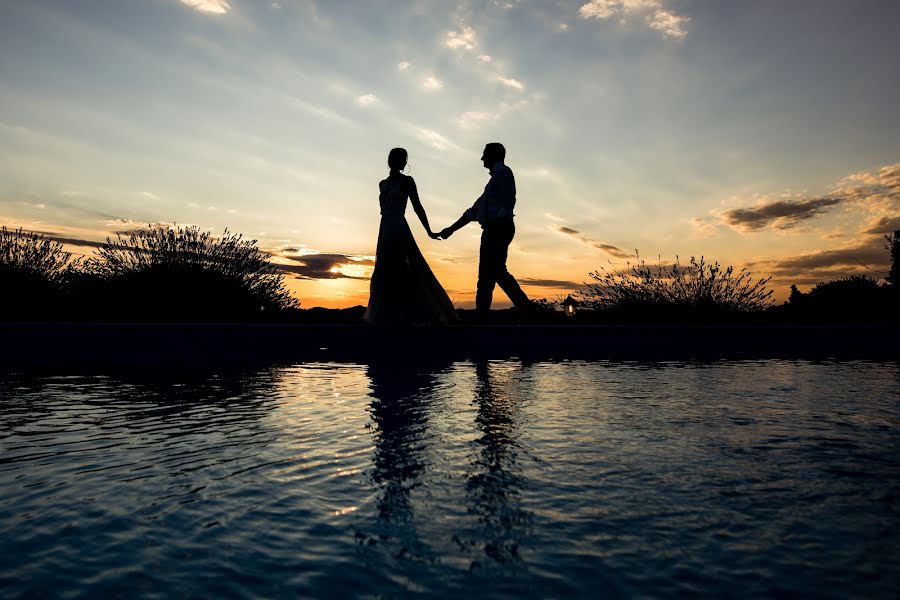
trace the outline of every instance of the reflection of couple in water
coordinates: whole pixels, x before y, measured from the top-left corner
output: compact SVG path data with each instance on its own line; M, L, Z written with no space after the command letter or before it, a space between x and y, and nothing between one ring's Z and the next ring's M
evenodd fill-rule
M506 267L508 249L515 232L513 213L516 200L515 180L511 169L504 164L505 148L499 142L485 145L482 161L491 175L482 195L455 223L437 233L432 232L413 178L402 173L407 164L407 151L401 148L391 150L388 159L390 175L379 184L380 192L381 221L377 246L375 267L370 286L370 298L364 319L371 324L447 324L457 321L456 312L447 294L432 272L419 249L405 218L405 209L409 200L428 234L434 239L448 239L455 231L475 220L482 226L476 301L476 312L484 318L490 309L494 287L497 283L519 310L529 311L531 303Z

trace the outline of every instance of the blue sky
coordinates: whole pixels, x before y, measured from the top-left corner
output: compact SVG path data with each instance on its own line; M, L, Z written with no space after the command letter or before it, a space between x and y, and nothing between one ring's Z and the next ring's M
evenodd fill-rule
M434 228L450 224L479 195L487 176L478 159L485 141L503 141L518 182L517 234L509 266L534 297L565 295L599 266L622 265L637 248L645 258L703 255L773 277L781 295L792 281L804 287L834 276L887 269L878 234L900 226L900 36L896 35L900 4L892 1L737 2L656 0L327 2L308 0L31 0L0 5L0 222L74 240L98 241L111 233L150 223L176 223L243 232L292 267L290 285L306 306L364 304L378 227L377 182L386 175L387 150L403 145ZM473 300L479 233L474 224L444 243L416 233L424 253L455 301L466 306Z

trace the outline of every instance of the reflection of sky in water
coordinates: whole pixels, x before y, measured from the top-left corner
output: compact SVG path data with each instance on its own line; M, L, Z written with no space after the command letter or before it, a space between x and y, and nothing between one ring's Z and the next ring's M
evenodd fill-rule
M707 364L537 363L505 362L441 364L303 365L211 375L178 373L85 377L0 377L0 583L14 595L72 588L99 594L135 589L165 593L217 594L344 594L464 591L520 595L721 593L737 589L749 594L797 593L883 595L898 584L900 535L897 525L900 372L895 364L776 361Z

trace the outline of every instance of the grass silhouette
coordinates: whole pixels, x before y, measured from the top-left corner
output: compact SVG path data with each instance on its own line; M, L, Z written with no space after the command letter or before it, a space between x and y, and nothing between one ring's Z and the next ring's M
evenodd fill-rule
M196 227L176 227L169 228L148 228L107 239L86 263L80 289L75 289L81 305L98 307L107 318L139 320L210 321L259 320L297 306L297 302L284 286L283 276L258 248L255 240L244 240L242 236L225 231L220 238Z
M66 289L77 274L78 261L73 260L71 254L64 251L61 243L47 239L40 234L25 232L21 229L11 230L3 226L0 230L0 295L0 318L21 320L46 318L50 314L55 313L64 299Z
M608 271L603 269L589 273L594 283L588 283L580 296L582 306L596 316L619 320L666 321L727 320L762 312L770 306L772 291L766 289L769 278L754 280L746 269L736 273L731 266L723 268L717 263L708 263L703 256L698 260L693 256L687 265L682 265L678 259L673 264L652 266L642 260L623 271Z

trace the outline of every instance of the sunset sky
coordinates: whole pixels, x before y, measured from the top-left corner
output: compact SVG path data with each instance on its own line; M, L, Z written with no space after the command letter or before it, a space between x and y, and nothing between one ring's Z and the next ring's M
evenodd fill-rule
M900 227L900 6L895 0L745 0L481 0L30 0L0 1L0 225L40 231L64 241L72 252L89 254L107 235L151 224L182 224L243 233L274 254L304 307L366 304L379 221L377 191L390 147L405 146L425 208L436 231L452 223L478 197L488 177L479 160L485 142L503 141L518 184L517 230L508 265L530 296L554 298L576 290L594 269L622 267L636 252L651 261L702 256L772 276L780 300L791 282L805 290L815 283L857 272L885 276L889 261L881 236ZM433 270L458 306L472 306L480 229L473 223L446 241L430 241L410 209L407 217Z

